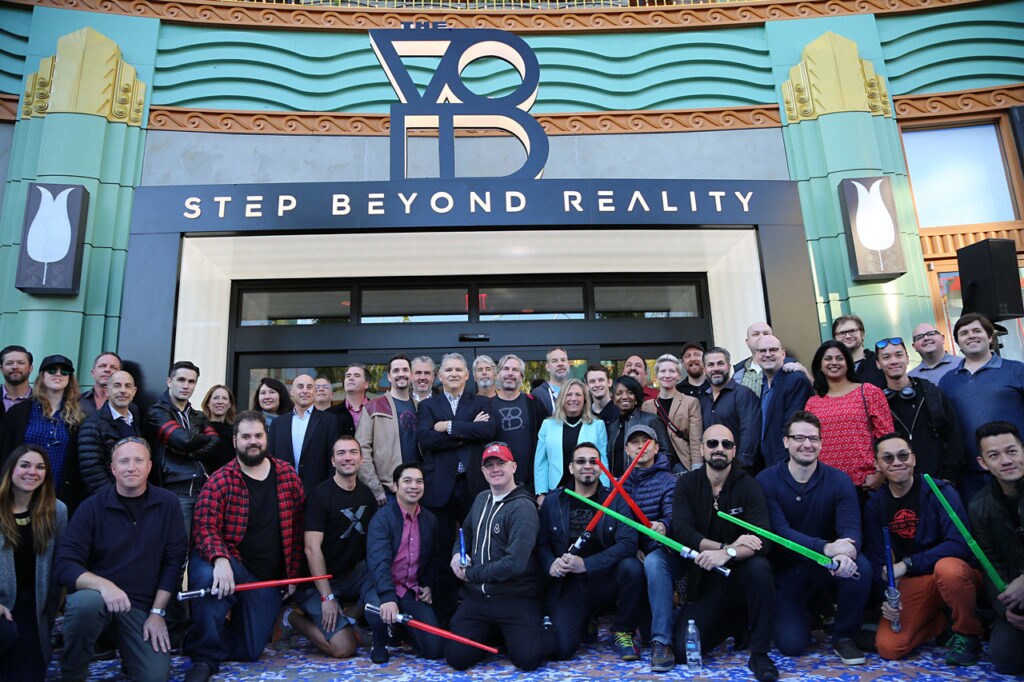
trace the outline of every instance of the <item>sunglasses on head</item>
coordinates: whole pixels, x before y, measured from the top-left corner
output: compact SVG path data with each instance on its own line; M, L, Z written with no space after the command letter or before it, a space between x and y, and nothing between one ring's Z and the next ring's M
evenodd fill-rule
M45 373L52 375L55 375L59 374L65 376L69 376L73 374L72 370L65 367L50 367L45 370Z
M879 460L890 466L896 459L904 463L908 461L912 454L908 451L903 451L894 455L890 454L880 455Z
M904 340L900 337L893 337L880 340L875 344L875 348L879 350L883 349L888 346L893 345L905 346Z
M709 449L713 449L717 448L720 444L724 449L729 450L733 449L735 446L735 442L731 440L727 439L709 439L704 443Z

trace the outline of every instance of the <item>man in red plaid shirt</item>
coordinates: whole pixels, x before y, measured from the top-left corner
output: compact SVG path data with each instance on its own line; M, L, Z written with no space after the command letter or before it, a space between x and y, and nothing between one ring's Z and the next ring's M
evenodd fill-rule
M256 661L270 640L282 599L281 589L269 588L234 593L236 583L299 577L300 559L303 546L303 486L293 468L286 462L270 457L267 451L267 430L262 413L245 410L238 415L234 428L236 459L219 469L203 487L196 505L193 527L193 550L189 563L189 586L194 589L211 587L217 596L196 600L192 605L192 627L183 646L194 662L186 677L186 682L204 682L217 672L221 660ZM232 619L224 623L229 611Z

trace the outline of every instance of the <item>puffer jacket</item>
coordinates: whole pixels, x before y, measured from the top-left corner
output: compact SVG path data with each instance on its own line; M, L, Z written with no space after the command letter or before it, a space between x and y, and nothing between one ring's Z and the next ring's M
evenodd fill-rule
M105 405L85 420L79 430L78 439L79 464L82 479L87 495L95 494L101 487L114 480L110 470L110 455L114 444L124 437L117 427L111 411ZM129 407L136 436L140 434L140 420L138 408L132 403Z
M632 470L623 487L650 522L662 522L666 527L665 534L671 536L673 495L678 478L671 472L669 458L660 452L656 455L652 467L642 468L638 465ZM647 554L661 544L645 535L640 538L640 549Z

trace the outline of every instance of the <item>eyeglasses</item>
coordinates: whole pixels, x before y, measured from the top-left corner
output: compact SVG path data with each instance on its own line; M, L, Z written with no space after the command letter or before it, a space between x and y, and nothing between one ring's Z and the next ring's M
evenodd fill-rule
M941 336L941 332L934 330L929 331L925 332L919 334L913 335L912 340L915 343L927 338L934 336Z
M768 348L763 348L757 349L757 353L764 355L774 354L780 351L782 349L779 347L770 347Z
M876 350L881 350L890 345L895 346L905 346L904 340L900 337L893 337L884 339L878 341L875 345Z
M808 441L813 444L821 443L821 437L819 436L808 435L798 434L787 434L786 437L800 444Z
M838 338L844 337L863 332L858 328L854 328L852 329L842 330L835 332L835 337Z
M69 369L65 367L50 367L43 371L46 373L52 375L58 375L69 376L73 374L73 370Z
M879 456L879 460L883 462L887 465L891 465L896 459L904 463L908 461L912 454L910 451L902 451L894 455L892 454L887 454Z
M576 466L583 466L588 465L593 466L597 466L597 459L574 459L573 462Z
M734 441L726 439L718 440L720 439L710 439L705 441L705 445L710 449L714 449L721 445L724 449L729 450L734 449L736 445Z

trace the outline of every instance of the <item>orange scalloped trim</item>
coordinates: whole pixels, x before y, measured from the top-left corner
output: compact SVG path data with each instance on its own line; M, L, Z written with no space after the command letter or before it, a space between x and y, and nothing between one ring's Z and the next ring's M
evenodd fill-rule
M227 111L154 106L150 108L149 129L212 132L318 135L386 136L390 133L389 115L350 115L322 113ZM548 135L612 134L760 128L780 127L781 123L778 106L765 105L751 107L681 111L632 111L536 115ZM460 131L459 135L486 136L499 133L483 131ZM430 133L414 133L428 137Z
M963 91L905 96L894 98L896 116L900 120L912 120L918 118L992 111L1024 105L1024 84L1002 87L974 89Z
M990 1L986 0L777 0L770 2L740 2L569 10L478 10L425 12L420 10L318 7L251 2L196 2L189 0L4 0L11 3L158 18L165 21L288 29L362 31L375 28L398 28L403 21L445 21L452 27L497 28L523 34L552 32L669 30L684 27L700 28L763 23L767 21L827 17L869 13L878 14L925 10Z

